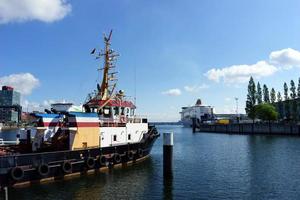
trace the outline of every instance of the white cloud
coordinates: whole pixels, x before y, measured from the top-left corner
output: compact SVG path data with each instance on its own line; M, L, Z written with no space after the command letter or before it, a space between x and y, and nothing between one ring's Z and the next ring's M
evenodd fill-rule
M184 88L185 91L190 92L199 92L201 90L209 88L209 85L208 85L204 83L205 84L200 85L186 86Z
M0 24L3 24L11 22L22 22L26 21L37 20L45 22L51 22L59 20L65 17L69 13L71 12L71 5L64 0L0 0Z
M173 89L172 89L162 92L163 95L176 96L180 96L181 94L181 90L177 88Z
M285 49L284 49L272 52L271 53L269 57L270 63L271 63L279 67L284 67L282 68L288 69L294 67L300 67L300 52L291 48L287 48Z
M224 100L228 102L232 100L231 99L230 97L226 97Z
M22 73L18 74L12 74L8 76L0 77L0 86L7 85L7 86L11 86L16 90L20 92L20 93L24 95L28 95L31 94L32 90L38 87L40 84L39 80L31 74L29 73Z
M250 76L252 76L256 78L259 78L272 75L273 74L279 69L273 65L272 65L265 61L260 61L255 64L251 65L235 65L218 69L213 68L206 72L205 75L208 79L213 81L218 82L222 80L226 83L243 83L249 81Z
M295 50L291 48L287 48L280 50L271 52L269 56L269 60L265 61L260 61L255 64L251 65L246 64L242 65L233 65L228 67L220 68L215 68L211 69L204 74L208 79L219 83L221 79L226 83L240 83L247 82L252 75L256 79L273 75L276 72L281 69L290 69L294 67L300 67L300 51Z

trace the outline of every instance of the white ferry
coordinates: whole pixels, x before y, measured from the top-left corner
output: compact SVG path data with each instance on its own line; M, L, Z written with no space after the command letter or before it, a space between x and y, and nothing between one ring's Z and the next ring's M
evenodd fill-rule
M214 120L214 110L212 106L210 106L202 105L202 103L201 99L196 100L196 104L192 106L182 107L182 111L180 112L181 116L181 123L186 127L192 127L193 119L194 117L195 119L197 124L202 123L208 123L213 120Z

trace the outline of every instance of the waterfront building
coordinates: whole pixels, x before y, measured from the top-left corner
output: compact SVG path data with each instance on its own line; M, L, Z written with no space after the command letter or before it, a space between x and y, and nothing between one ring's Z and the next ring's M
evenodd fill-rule
M3 86L2 89L1 91L0 89L0 122L7 123L13 123L11 122L17 123L20 121L22 108L21 109L20 102L20 93L16 91L11 87L7 86Z

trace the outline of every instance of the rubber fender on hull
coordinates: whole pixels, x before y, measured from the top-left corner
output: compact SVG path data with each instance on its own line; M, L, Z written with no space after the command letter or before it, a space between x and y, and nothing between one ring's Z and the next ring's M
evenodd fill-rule
M62 164L62 171L67 174L72 173L72 163L69 161L64 161Z
M24 176L24 170L22 168L18 167L14 167L13 169L12 167L10 174L12 179L16 181L22 180Z
M127 154L128 159L131 160L133 159L134 155L132 151L128 151Z
M120 163L121 162L121 158L120 154L116 153L115 153L113 158L114 158L115 163Z
M143 157L143 150L139 148L138 151L138 155L139 157Z
M45 164L40 164L37 168L37 172L38 170L39 175L43 176L47 176L49 174L50 170L48 165L44 163Z
M102 154L99 158L99 161L101 166L105 166L107 162L107 158L103 155Z
M94 168L95 164L95 161L93 157L88 157L86 160L86 166L90 169Z

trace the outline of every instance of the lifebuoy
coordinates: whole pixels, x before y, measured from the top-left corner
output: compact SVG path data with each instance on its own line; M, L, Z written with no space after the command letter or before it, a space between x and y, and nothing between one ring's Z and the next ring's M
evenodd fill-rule
M20 181L19 180L23 179L24 175L24 172L22 168L18 167L14 167L13 169L12 167L10 174L12 179L16 181Z
M86 161L86 165L89 169L94 168L95 164L95 162L94 158L90 157L88 157Z
M62 168L63 172L67 174L72 173L72 165L70 161L64 161L62 164Z
M37 168L38 173L42 176L47 176L49 173L50 172L49 167L47 164L40 164Z
M132 151L128 151L127 154L128 160L132 160L134 156Z
M120 154L116 153L115 153L113 158L114 158L115 163L120 163L121 162L121 158Z
M140 147L138 150L138 155L139 157L143 157L143 151Z
M105 166L107 162L107 158L103 155L101 155L99 159L100 165Z

